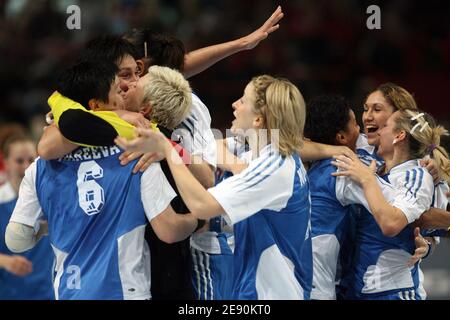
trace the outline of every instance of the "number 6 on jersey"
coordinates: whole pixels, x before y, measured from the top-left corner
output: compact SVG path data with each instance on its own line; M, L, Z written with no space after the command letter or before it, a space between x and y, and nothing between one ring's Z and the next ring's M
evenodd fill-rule
M77 182L79 201L79 205L87 215L94 215L100 213L105 203L104 190L95 180L99 179L103 177L103 169L94 161L89 161L81 164L78 170L78 178Z

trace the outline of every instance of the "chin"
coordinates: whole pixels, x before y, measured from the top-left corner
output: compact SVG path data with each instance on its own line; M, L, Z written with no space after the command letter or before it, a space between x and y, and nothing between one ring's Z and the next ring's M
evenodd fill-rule
M380 141L379 137L367 137L368 144L375 147L378 147L380 143Z

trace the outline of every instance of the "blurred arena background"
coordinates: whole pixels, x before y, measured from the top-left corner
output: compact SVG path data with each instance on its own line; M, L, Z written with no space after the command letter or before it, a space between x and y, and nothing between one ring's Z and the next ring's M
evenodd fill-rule
M255 49L229 58L190 80L193 87L212 112L213 128L227 129L232 118L231 103L239 98L246 83L255 75L265 73L286 77L298 85L306 100L322 93L341 93L352 101L355 112L360 116L365 95L382 82L393 81L414 93L420 107L435 116L441 124L450 129L450 2L433 0L423 1L392 0L388 1L343 0L339 1L311 0L268 1L262 0L95 0L0 0L0 125L15 122L28 126L36 138L40 136L44 123L44 114L49 110L45 102L53 90L53 84L59 72L73 61L87 40L99 34L124 32L134 27L150 27L155 30L174 35L183 40L188 50L237 38L258 28L280 3L285 14L280 29ZM426 288L430 299L450 299L450 242L444 239L433 255L422 263L426 279ZM367 7L375 3L381 7L381 30L370 30L366 27ZM77 4L81 9L81 30L68 30L66 26L67 6Z

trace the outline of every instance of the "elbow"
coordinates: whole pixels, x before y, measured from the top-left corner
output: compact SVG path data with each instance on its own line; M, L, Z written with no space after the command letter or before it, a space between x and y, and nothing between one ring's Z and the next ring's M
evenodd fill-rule
M34 247L33 238L33 232L31 227L27 227L17 223L12 222L8 224L5 233L5 243L7 247L11 252L16 253L21 253L26 251Z
M384 236L390 237L394 237L399 234L403 227L399 225L399 224L392 221L388 221L381 223L380 226L382 232Z

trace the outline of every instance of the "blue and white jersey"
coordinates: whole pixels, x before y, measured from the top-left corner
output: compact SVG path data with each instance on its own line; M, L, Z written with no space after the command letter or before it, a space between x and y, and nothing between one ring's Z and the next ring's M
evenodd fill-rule
M224 209L227 222L234 227L235 239L233 291L235 295L234 299L252 300L281 299L309 299L312 282L312 258L310 212L310 198L308 178L299 156L282 157L269 144L260 153L259 157L250 162L249 167L239 174L227 179L209 191Z
M369 164L373 161L371 160L376 160L377 164L377 168L379 168L384 164L384 160L380 157L377 154L377 148L374 146L369 145L368 142L367 138L365 134L360 134L357 140L356 145L356 153L361 161L367 165L371 165Z
M22 254L20 254L32 262L33 272L24 277L14 275L3 269L0 269L0 300L53 300L54 296L52 282L52 270L54 259L54 255L50 245L49 237L43 237L39 243L32 249ZM17 196L13 188L9 182L0 187L0 254L13 255L17 255L9 250L5 243L5 232L17 200Z
M209 230L201 233L196 233L191 236L191 247L203 252L211 254L221 254L232 255L234 251L234 237L231 226L228 226L223 216L219 216L209 220ZM245 142L238 139L238 137L231 137L226 139L227 147L230 152L241 159L247 162L251 159L251 152L249 152L248 147ZM216 185L222 181L232 176L231 172L225 172L221 180L216 179Z
M190 113L184 121L173 131L173 141L180 141L181 146L192 155L199 157L214 167L216 167L217 157L216 143L215 138L211 129L211 117L208 109L198 96L193 93L192 96L192 105Z
M81 148L57 161L45 161L39 158L27 171L19 192L19 199L11 220L25 225L34 226L42 213L48 220L50 241L56 256L54 283L55 295L57 299L84 299L88 300L107 299L150 299L150 269L149 250L144 240L144 232L147 220L151 221L168 207L175 194L162 172L159 164L153 164L144 173L135 175L131 173L136 161L122 167L118 160L121 150L116 146L93 148Z
M372 294L376 295L399 292L409 288L411 295L411 299L419 298L417 291L419 284L418 264L411 268L406 267L408 260L415 252L414 229L408 226L395 237L385 237L371 213L365 198L363 189L356 183L345 177L338 177L337 182L337 197L344 206L353 203L363 204L356 216L356 244L354 266L354 291L359 298ZM411 160L396 166L382 179L377 177L385 199L392 205L400 209L406 216L408 223L413 222L431 207L434 190L433 179L426 169L420 167L419 160Z
M336 167L331 164L332 159L327 159L321 161L315 162L308 171L308 176L310 185L311 199L311 216L312 238L313 262L313 284L311 294L311 299L322 300L336 300L336 295L335 288L337 277L337 270L339 257L342 247L349 238L351 223L351 205L344 206L336 199L336 177L330 175L336 171Z

